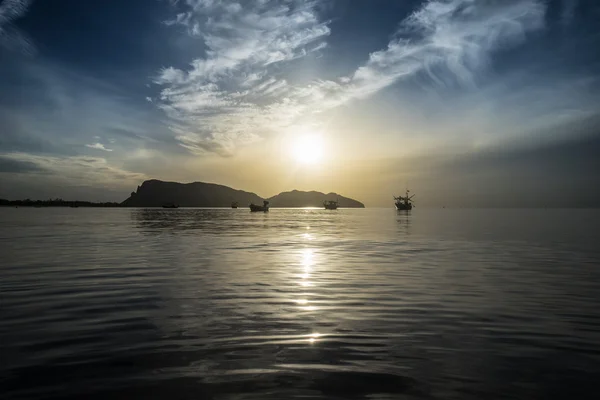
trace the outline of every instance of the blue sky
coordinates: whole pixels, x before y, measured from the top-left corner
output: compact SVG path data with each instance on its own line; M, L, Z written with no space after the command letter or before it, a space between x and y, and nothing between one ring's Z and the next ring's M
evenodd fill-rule
M576 191L576 205L600 205L597 151L600 91L599 3L593 0L432 0L428 1L280 0L237 1L205 0L117 0L95 1L61 0L0 0L0 198L55 197L120 201L146 178L216 182L268 196L290 189L335 191L361 199L368 205L386 205L391 195L409 185L431 205L440 204L440 196L455 205L482 205L513 204L515 189L524 195L512 205L565 205L558 200L546 202L557 191ZM315 165L303 165L292 158L295 137L318 135L325 159Z

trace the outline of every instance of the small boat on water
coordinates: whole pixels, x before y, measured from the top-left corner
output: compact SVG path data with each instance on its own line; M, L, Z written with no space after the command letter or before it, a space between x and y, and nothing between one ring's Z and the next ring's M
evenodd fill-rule
M238 208L238 202L234 201L233 203L232 201L231 208L236 209Z
M179 206L173 203L167 203L162 205L162 208L179 208Z
M338 201L336 200L329 200L323 202L325 209L330 210L336 210L338 207Z
M263 212L267 212L269 211L269 207L268 206L269 202L267 201L263 201L263 206L253 204L253 203L249 205L251 213L252 212L258 212L262 211Z
M396 209L399 210L411 210L413 207L413 202L412 198L416 195L409 196L409 192L408 188L406 191L406 195L404 196L394 196Z

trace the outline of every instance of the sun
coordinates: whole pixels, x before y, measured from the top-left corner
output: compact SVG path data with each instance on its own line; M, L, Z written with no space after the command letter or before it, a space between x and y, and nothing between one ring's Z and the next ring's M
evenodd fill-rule
M295 138L292 147L293 156L297 162L307 165L313 165L322 162L324 150L324 143L321 135L309 133L302 134Z

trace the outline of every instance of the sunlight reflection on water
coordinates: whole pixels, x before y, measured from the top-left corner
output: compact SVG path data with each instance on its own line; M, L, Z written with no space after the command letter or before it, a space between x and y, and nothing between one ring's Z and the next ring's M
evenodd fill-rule
M57 394L67 398L101 398L174 397L182 389L188 398L374 398L382 393L391 398L418 397L461 398L536 397L541 389L558 397L563 383L573 388L572 398L590 388L598 371L600 312L596 306L600 289L600 253L593 235L600 220L597 212L546 213L529 210L421 210L403 214L390 210L322 210L274 209L265 214L241 209L71 209L0 210L2 319L0 323L0 348L4 362L0 367L9 397L49 398Z

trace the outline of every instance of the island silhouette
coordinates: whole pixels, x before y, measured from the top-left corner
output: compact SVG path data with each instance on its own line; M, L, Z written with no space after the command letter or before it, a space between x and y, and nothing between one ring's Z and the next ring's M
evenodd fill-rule
M356 200L333 193L325 193L314 191L301 191L295 190L281 193L265 199L254 193L241 190L237 190L230 187L218 184L201 182L185 183L169 182L153 179L145 181L125 200L120 205L124 207L160 207L166 204L175 204L181 207L230 207L233 202L237 202L240 206L244 207L252 203L257 204L262 204L263 200L267 200L271 207L323 207L323 202L327 200L339 200L339 207L352 208L365 208L364 204Z

